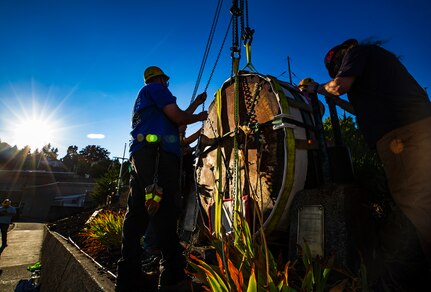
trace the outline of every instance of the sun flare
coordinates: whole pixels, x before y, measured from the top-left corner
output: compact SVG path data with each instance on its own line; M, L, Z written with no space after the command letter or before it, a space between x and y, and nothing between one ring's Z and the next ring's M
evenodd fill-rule
M61 147L66 130L64 124L64 115L59 114L62 102L53 102L50 97L38 98L36 92L32 92L21 96L0 100L0 103L3 107L3 111L0 117L2 124L2 128L0 128L0 138L2 142L6 142L11 146L16 146L19 150L29 145L31 153L37 149L40 151L48 144L56 148Z
M28 145L33 151L37 149L42 149L42 147L48 144L53 142L55 138L54 135L54 129L50 124L48 120L44 120L39 118L26 118L19 121L13 131L13 139L16 144L22 147Z

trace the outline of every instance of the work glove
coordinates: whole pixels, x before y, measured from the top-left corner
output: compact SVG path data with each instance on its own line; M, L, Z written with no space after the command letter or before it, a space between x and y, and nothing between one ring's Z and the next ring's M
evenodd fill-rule
M149 215L150 216L154 216L157 212L159 208L163 195L163 188L154 183L146 187L145 188L145 206Z

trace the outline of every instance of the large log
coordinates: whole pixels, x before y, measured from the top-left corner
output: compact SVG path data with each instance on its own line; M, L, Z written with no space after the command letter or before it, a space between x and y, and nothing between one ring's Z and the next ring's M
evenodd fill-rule
M241 72L239 76L238 123L237 134L239 167L237 171L239 191L236 195L234 189L235 167L234 145L235 125L235 87L234 78L227 80L221 88L220 105L215 98L208 110L209 117L203 128L201 143L199 145L196 169L197 190L202 208L206 217L205 223L211 232L214 227L214 198L217 194L217 187L220 182L223 199L223 224L227 231L231 231L231 222L234 196L240 196L242 212L255 231L263 225L267 234L275 232L288 232L288 211L295 194L304 188L306 181L309 168L309 156L312 151L316 152L317 141L311 107L308 99L289 83L279 81L272 77L255 73ZM221 149L221 160L217 156L217 147ZM257 212L264 221L259 222ZM222 181L218 180L220 171Z

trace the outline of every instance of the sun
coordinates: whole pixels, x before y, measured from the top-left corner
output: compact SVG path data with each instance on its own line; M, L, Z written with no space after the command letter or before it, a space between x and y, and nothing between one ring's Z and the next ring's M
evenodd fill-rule
M49 143L54 143L52 142L56 139L54 134L55 130L49 120L38 117L34 117L30 118L25 118L17 122L16 126L13 130L13 139L15 144L23 147L28 145L31 149L33 151L37 149L41 150L43 147Z
M49 144L54 147L62 146L61 143L65 133L65 129L62 117L59 113L61 102L57 102L53 107L54 102L47 98L37 98L37 94L33 93L28 96L23 97L19 96L0 101L3 106L3 110L0 117L2 124L0 128L0 136L2 141L7 143L12 146L17 146L18 149L23 149L29 145L31 153L37 150L41 151L43 147Z

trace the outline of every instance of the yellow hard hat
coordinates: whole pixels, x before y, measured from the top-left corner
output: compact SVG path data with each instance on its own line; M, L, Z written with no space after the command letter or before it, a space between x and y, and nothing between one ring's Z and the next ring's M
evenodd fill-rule
M2 206L5 207L9 207L11 205L11 201L9 199L5 199L2 203Z
M298 86L299 88L303 88L310 84L310 83L314 83L315 82L314 79L310 78L305 78L299 82Z
M144 80L146 84L151 78L158 76L165 76L169 81L169 76L166 75L159 67L155 66L151 66L147 68L146 68L144 72Z

